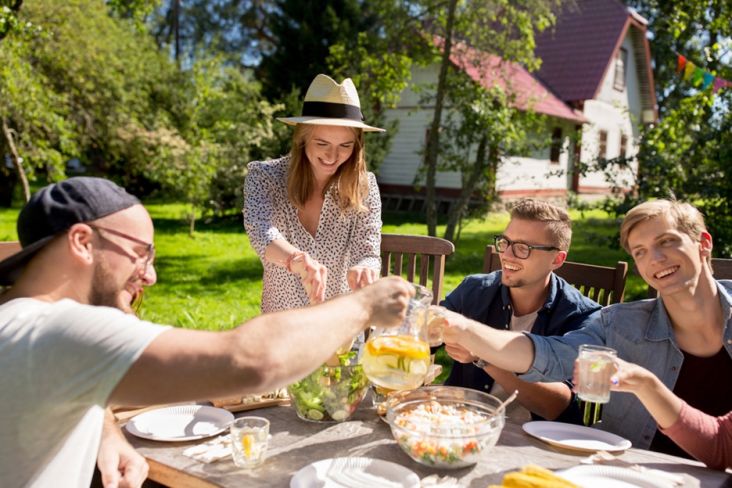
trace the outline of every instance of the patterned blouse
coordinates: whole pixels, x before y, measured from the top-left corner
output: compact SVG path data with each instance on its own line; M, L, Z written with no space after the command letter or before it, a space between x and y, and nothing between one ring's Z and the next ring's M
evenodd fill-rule
M260 162L256 161L249 163L244 191L245 195L243 212L245 228L251 244L263 263L263 288L261 309L264 313L307 306L310 302L298 276L290 273L284 268L268 262L264 258L266 246L274 240L283 239L308 254L328 269L325 299L351 292L346 279L347 270L354 265L365 266L380 270L381 212L380 197L375 177L372 173L368 173L368 194L364 203L369 211L359 212L352 210L342 212L335 197L337 190L333 185L326 193L315 238L304 228L299 219L297 209L288 198L286 184L289 156L278 159Z

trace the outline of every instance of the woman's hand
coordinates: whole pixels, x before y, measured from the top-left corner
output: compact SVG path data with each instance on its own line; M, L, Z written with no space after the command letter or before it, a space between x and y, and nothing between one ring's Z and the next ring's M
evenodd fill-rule
M318 262L303 251L297 251L292 254L287 263L287 269L292 273L299 275L302 284L309 298L311 304L316 304L324 301L327 281L327 268Z
M651 387L654 380L654 376L651 372L636 364L625 361L619 358L614 358L613 361L616 371L610 378L610 390L617 391L629 392L637 394L641 393L643 389ZM575 360L573 376L572 381L575 386L579 383L579 360Z
M374 282L378 279L379 275L378 271L372 268L364 266L352 266L347 272L347 282L352 291L355 291L368 285Z
M631 392L637 394L646 388L650 388L656 377L648 370L636 364L617 358L613 360L617 370L611 377L611 390L616 391L620 391Z

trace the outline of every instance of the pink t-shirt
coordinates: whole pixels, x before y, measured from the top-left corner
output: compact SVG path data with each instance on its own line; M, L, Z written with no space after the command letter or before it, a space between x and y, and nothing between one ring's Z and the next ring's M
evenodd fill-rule
M703 462L710 468L723 470L732 466L732 411L718 417L714 417L694 408L683 402L678 420L671 427L660 430L686 451L697 459Z

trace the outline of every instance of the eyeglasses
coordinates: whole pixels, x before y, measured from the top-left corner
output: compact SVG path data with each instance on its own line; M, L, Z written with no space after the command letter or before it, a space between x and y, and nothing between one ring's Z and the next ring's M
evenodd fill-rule
M494 237L495 246L498 252L501 253L505 252L510 245L513 254L520 259L529 259L532 250L551 251L560 251L560 249L554 246L535 245L531 245L521 242L512 241L503 235L499 235Z
M100 231L104 231L143 246L146 248L145 254L133 256L136 262L143 261L142 271L147 271L155 256L155 249L154 244L142 240L116 230L95 225L86 224L91 228L97 232L101 238L115 245L124 251L128 256L132 257L123 248L113 241L103 235Z

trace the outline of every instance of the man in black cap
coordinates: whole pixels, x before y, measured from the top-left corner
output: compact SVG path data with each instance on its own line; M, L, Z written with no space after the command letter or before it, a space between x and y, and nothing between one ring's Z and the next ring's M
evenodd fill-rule
M299 379L324 362L342 343L359 333L370 323L397 324L403 318L411 288L400 278L385 278L355 293L310 308L260 316L231 331L217 333L173 328L142 321L129 313L131 300L145 287L155 282L152 220L139 201L109 180L81 177L50 185L35 194L18 216L18 232L23 250L0 263L0 285L10 286L0 297L0 392L0 486L83 486L89 483L100 442L106 406L159 404L268 391ZM118 469L124 473L122 457Z

